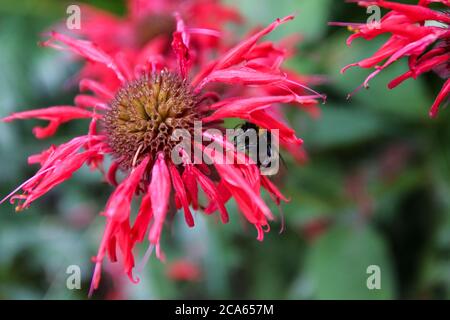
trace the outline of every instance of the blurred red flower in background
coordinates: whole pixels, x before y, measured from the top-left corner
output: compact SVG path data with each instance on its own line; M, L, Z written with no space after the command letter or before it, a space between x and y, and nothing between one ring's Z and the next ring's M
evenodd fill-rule
M70 30L82 38L92 42L114 58L119 65L127 62L142 65L164 61L165 55L171 53L172 49L171 43L173 33L176 29L176 20L173 13L178 12L182 19L189 22L192 27L187 30L190 34L196 34L190 41L190 50L191 60L206 59L208 55L212 54L209 49L217 49L226 45L224 39L232 38L225 28L226 23L240 23L242 19L238 12L234 8L226 6L217 0L192 0L188 1L178 0L128 0L126 17L120 17L106 11L98 9L86 4L81 5L81 20L80 29ZM120 84L115 77L105 71L106 66L98 64L86 64L80 73L80 77L95 78L103 82L112 90ZM88 104L93 102L89 96L79 96L79 100ZM64 29L64 25L56 27Z
M176 30L176 22L172 12L178 12L184 21L189 21L191 26L197 26L188 32L198 34L192 47L199 45L204 47L221 45L221 41L208 35L220 32L225 32L224 26L229 22L240 23L242 18L237 10L223 4L217 0L192 0L188 1L182 0L127 0L127 12L125 17L120 17L88 5L81 5L82 17L81 28L74 31L101 46L103 50L110 54L121 52L126 48L130 50L141 50L152 40L157 39L160 45L165 45L166 49L170 49L171 34ZM205 33L205 36L200 36Z
M41 164L38 172L3 200L11 198L11 202L18 201L17 210L22 210L56 186L68 179L84 164L103 172L104 155L111 155L112 163L104 178L116 188L110 197L102 214L106 217L106 228L95 260L95 268L90 293L99 286L102 261L107 253L111 261L118 261L117 248L121 254L125 272L134 283L133 270L135 263L133 248L148 235L149 247L146 256L156 247L157 258L165 259L160 247L161 232L171 203L184 212L186 222L191 228L195 224L190 208L203 210L207 215L219 210L222 222L228 222L228 214L224 204L233 197L244 217L257 228L258 240L263 240L264 231L269 231L269 220L275 219L261 196L261 189L267 190L277 204L287 200L267 177L261 174L259 166L246 159L245 164L224 164L222 153L216 152L208 154L213 165L197 164L189 155L190 150L175 150L182 159L182 164L174 163L172 157L176 142L171 140L171 134L177 129L186 129L193 134L195 121L201 122L204 129L201 133L205 140L214 141L232 153L233 157L246 158L245 154L238 152L233 144L219 136L211 135L206 129L215 128L223 131L222 121L227 118L240 118L270 131L277 129L280 142L293 150L301 146L302 140L296 137L295 132L274 115L274 107L285 103L307 108L316 105L319 94L302 95L305 90L312 91L281 70L281 65L289 53L272 42L259 42L262 38L280 25L292 19L292 15L279 19L219 54L217 58L196 59L192 45L200 37L208 36L219 39L216 34L207 28L187 26L179 13L175 14L176 26L171 43L173 52L155 50L158 54L149 53L147 46L131 50L127 47L116 52L109 46L105 51L99 43L76 39L54 31L43 45L61 50L68 50L86 60L87 64L80 80L80 91L90 91L92 95L80 94L75 99L75 106L56 106L13 114L2 121L35 118L49 121L47 128L36 127L33 132L37 138L46 138L55 134L61 124L76 119L90 118L89 132L58 146L53 146L39 154L29 157L29 164ZM132 224L131 217L131 201L137 195L142 195L139 211ZM209 203L203 206L198 203L198 184L202 188ZM116 174L119 170L126 176L119 184L116 180ZM205 145L193 142L193 147L204 151Z
M429 112L430 117L435 117L441 104L445 102L450 90L450 32L449 28L450 20L450 11L441 11L428 8L433 3L440 3L450 8L450 0L419 0L417 5L412 5L380 0L373 1L358 1L359 5L365 7L375 5L390 10L378 23L330 23L331 25L346 26L354 33L346 40L349 46L355 38L363 38L368 41L380 35L387 33L391 35L384 45L375 53L371 57L349 65L343 68L342 72L353 66L358 66L362 68L371 68L375 69L357 90L363 87L367 88L371 79L393 63L407 56L409 70L391 81L388 85L389 89L394 88L407 79L411 78L415 79L423 73L433 71L446 80L436 98Z

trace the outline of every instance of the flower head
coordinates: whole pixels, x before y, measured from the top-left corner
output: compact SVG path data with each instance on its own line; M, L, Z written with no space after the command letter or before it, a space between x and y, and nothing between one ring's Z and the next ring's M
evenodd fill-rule
M159 243L171 202L178 209L182 209L187 225L193 227L195 222L191 209L200 210L208 214L218 211L222 222L226 223L229 218L225 203L233 197L244 217L257 228L257 240L263 240L264 232L269 230L269 221L275 218L261 196L261 190L265 189L277 204L287 200L270 180L261 173L261 168L224 137L211 133L210 128L223 133L223 120L227 118L241 118L271 132L283 143L293 148L300 147L302 143L293 130L275 116L271 110L275 105L294 104L307 108L316 104L321 95L314 93L305 96L300 93L308 89L290 77L279 68L287 53L271 42L259 42L263 37L294 16L279 19L240 42L212 61L191 60L191 43L200 33L203 37L207 32L198 32L201 28L188 28L179 14L175 16L177 26L172 39L173 54L168 53L162 61L151 55L145 56L145 48L138 53L143 59L121 52L111 55L91 41L77 39L55 32L42 45L60 50L68 50L86 59L87 64L102 71L95 76L80 79L80 90L90 91L92 95L80 94L75 99L75 106L58 106L16 113L2 120L6 121L35 118L50 121L46 128L35 127L34 134L40 139L52 136L63 123L76 119L89 118L90 122L87 134L51 148L29 158L29 163L38 163L41 167L36 174L6 198L18 203L16 209L21 210L53 188L65 181L85 163L93 169L102 168L105 156L110 156L113 162L105 175L106 180L115 187L102 213L106 220L105 231L96 257L91 292L99 286L102 262L107 254L112 262L121 258L124 271L134 283L139 280L133 277L135 245L147 237L149 245L146 257L155 249L158 258L165 259ZM197 123L201 124L199 135L205 141L190 140L194 155L189 148L174 144L171 138L177 129L195 133ZM140 207L135 218L131 219L131 201L140 198ZM198 185L204 192L209 203L201 204L198 197ZM209 159L210 163L198 162L196 150ZM208 145L203 141L213 142L223 149L208 150ZM229 156L246 160L237 163L224 161ZM120 170L126 177L118 183L116 174ZM181 160L175 162L174 154Z
M441 11L428 8L433 3L439 3L450 8L450 0L419 0L417 5L402 4L390 1L376 0L372 1L358 1L359 5L366 7L374 5L390 10L379 22L365 24L353 23L330 23L334 25L346 26L355 33L346 40L349 46L355 38L370 40L382 34L389 33L390 37L383 46L369 58L351 64L343 68L342 72L351 67L356 66L363 68L373 68L374 70L359 88L368 86L370 80L393 63L403 58L408 58L408 71L394 79L388 85L389 89L394 88L407 79L411 78L415 79L423 73L433 71L446 80L430 109L429 113L432 118L437 115L440 105L446 101L450 91L450 28L450 11Z
M167 271L167 277L175 281L191 281L195 282L200 280L202 276L200 267L195 263L185 259L179 259L169 264Z

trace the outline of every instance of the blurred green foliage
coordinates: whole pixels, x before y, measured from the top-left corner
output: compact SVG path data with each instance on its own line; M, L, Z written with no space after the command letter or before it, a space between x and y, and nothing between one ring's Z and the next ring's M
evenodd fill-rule
M140 299L181 298L334 299L450 298L450 112L444 109L437 120L429 120L426 114L440 83L431 75L406 82L394 90L386 89L387 82L407 68L402 62L392 66L373 80L370 89L359 93L347 102L346 95L357 87L369 72L352 68L342 76L339 71L345 64L370 56L384 39L368 42L356 41L350 49L345 44L348 30L327 26L328 21L364 21L365 11L342 1L319 0L247 1L227 0L242 10L251 26L267 24L276 17L296 13L296 19L269 36L274 40L297 31L304 36L298 55L288 63L303 73L328 75L328 83L319 89L330 96L320 118L312 119L307 115L290 110L291 123L305 142L310 160L305 166L298 166L286 155L287 167L276 179L292 202L282 206L287 228L279 235L280 222L276 222L263 243L256 242L253 227L242 224L234 204L230 202L231 222L225 226L197 212L195 228L190 229L178 218L165 229L163 246L169 262L186 257L198 263L203 277L199 282L173 281L167 277L166 266L153 257L139 276L142 281L134 286L122 275L113 278L114 270L108 263L97 298L119 297ZM112 189L101 182L101 176L84 168L71 180L58 187L23 213L15 214L13 207L7 204L0 205L0 299L86 299L92 269L91 256L95 255L103 229L104 218L98 216ZM72 102L75 91L69 81L78 69L65 55L36 46L43 32L65 17L66 2L62 1L24 0L19 6L14 2L0 0L0 118L16 111ZM65 125L51 141L36 141L30 132L35 121L0 124L0 195L6 195L35 171L25 163L27 156L84 131L87 123L82 121ZM66 289L66 267L73 264L81 266L83 279L82 290ZM368 290L366 285L368 265L378 265L381 269L381 290ZM124 13L123 1L88 1L117 13Z

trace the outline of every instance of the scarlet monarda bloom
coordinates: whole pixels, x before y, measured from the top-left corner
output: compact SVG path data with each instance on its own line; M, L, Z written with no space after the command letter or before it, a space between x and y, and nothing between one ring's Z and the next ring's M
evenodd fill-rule
M185 259L181 259L173 262L168 265L167 272L167 277L175 281L199 281L201 278L201 271L198 265L195 263Z
M112 55L125 49L129 50L152 49L147 46L151 40L156 40L152 45L166 48L170 48L171 35L176 30L176 21L172 13L177 11L183 19L196 27L188 30L198 35L195 40L194 46L199 45L203 47L218 45L220 41L216 38L201 34L205 32L210 35L223 31L224 24L231 22L238 23L242 21L240 14L233 8L225 5L218 0L126 0L127 10L125 17L120 17L88 5L81 5L81 28L74 31L101 46L103 50Z
M439 3L444 6L450 7L450 0L419 0L417 5L412 5L380 0L373 1L358 1L359 5L366 7L374 5L390 10L380 21L366 24L350 23L330 23L334 25L346 26L355 33L346 40L349 46L355 38L370 40L382 34L387 33L391 35L384 45L371 57L349 65L342 69L342 73L350 67L356 66L375 69L358 89L362 87L368 87L369 81L379 73L396 61L408 57L409 70L391 81L388 86L391 90L407 79L411 78L415 79L421 74L431 71L446 79L429 112L431 117L435 117L441 104L445 103L450 91L450 32L449 28L450 20L450 10L432 10L429 5Z
M126 0L127 10L124 16L118 16L86 4L80 4L81 10L81 23L80 28L71 30L76 35L101 47L102 51L113 57L118 65L132 61L133 64L148 68L148 64L164 64L167 55L172 52L171 42L173 34L176 29L177 22L173 12L177 12L181 19L189 22L189 34L194 35L190 41L190 61L205 59L207 55L212 55L211 50L226 46L224 39L235 39L224 28L227 23L240 23L242 19L238 12L234 8L226 6L218 0ZM113 90L119 85L115 76L105 71L105 66L97 64L87 64L80 72L81 78L94 78L104 83L108 89ZM79 95L78 102L82 104L94 104L93 98L85 95ZM65 28L65 24L56 28Z
M122 259L125 273L134 281L133 272L135 261L133 248L147 237L149 244L147 255L155 248L157 257L164 258L160 245L161 234L171 203L178 209L182 209L188 226L194 227L194 217L190 209L200 210L207 214L218 211L223 224L230 218L224 204L231 198L235 200L241 213L257 229L257 240L263 240L264 231L269 231L269 221L275 218L261 196L261 190L265 189L276 203L287 200L267 177L261 174L261 167L253 161L223 162L225 154L244 159L246 154L238 152L232 143L221 136L211 134L208 129L224 130L223 123L224 118L239 118L271 132L283 144L298 148L302 143L293 130L273 116L272 108L284 104L308 107L317 104L318 94L300 95L306 88L289 77L279 69L288 53L275 43L260 40L277 27L294 18L290 16L275 21L213 59L194 59L191 50L191 43L197 35L205 36L209 29L187 27L180 15L176 15L177 25L172 41L173 52L160 59L142 52L138 57L121 52L111 55L95 43L54 32L43 45L61 50L68 50L85 59L89 65L98 67L101 72L96 78L84 78L80 80L80 91L90 91L91 95L81 94L76 97L74 106L58 106L16 113L2 120L6 122L18 119L38 119L50 121L47 127L34 127L34 133L37 138L51 137L63 123L77 119L91 119L88 132L58 146L52 146L41 153L30 157L28 163L41 165L39 171L6 198L17 203L16 210L22 210L56 186L68 179L84 164L105 173L105 180L116 188L110 197L102 214L106 219L105 231L96 257L91 292L99 286L102 261L107 254L111 261ZM208 164L202 163L187 149L179 148L172 138L175 131L181 129L193 134L197 123L201 124L200 135L203 139L221 146L224 151L207 152ZM204 142L192 141L192 148L206 154L207 146ZM131 215L131 203L133 199L140 201L140 207L135 217ZM198 198L198 185L203 190L209 202L203 205ZM102 163L107 155L113 160L109 168L104 172ZM119 183L115 174L120 171L125 176ZM174 154L182 161L174 161Z

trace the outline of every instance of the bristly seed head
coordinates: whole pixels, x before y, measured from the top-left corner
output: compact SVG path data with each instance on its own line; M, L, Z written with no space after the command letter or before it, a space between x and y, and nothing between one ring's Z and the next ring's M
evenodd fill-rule
M107 112L104 118L104 124L108 137L108 141L123 169L128 169L140 162L145 156L150 155L153 160L158 152L163 152L170 157L170 152L178 142L171 139L171 135L175 129L187 129L193 135L194 121L199 120L199 115L196 110L198 99L188 84L177 75L162 70L159 74L145 75L120 89L110 104L111 110Z

